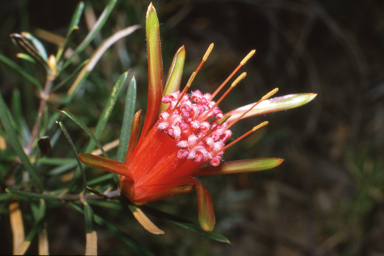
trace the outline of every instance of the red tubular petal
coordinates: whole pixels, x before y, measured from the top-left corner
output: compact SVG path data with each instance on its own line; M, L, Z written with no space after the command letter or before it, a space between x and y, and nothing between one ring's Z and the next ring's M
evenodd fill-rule
M131 174L128 169L125 165L117 161L110 159L90 154L91 153L80 153L79 155L79 159L85 164L89 166L93 167L117 174L127 176L131 178Z
M150 195L143 198L130 200L134 203L138 205L142 205L147 203L150 202L160 200L165 198L170 197L181 195L183 195L189 193L194 189L195 185L187 185L183 186L175 187L156 193L153 193Z
M207 190L199 181L195 180L196 189L198 202L198 211L199 223L202 229L206 232L210 232L214 229L215 223L215 219L214 210L211 198Z
M130 137L129 144L124 164L127 164L129 161L135 147L137 143L138 138L140 133L141 121L141 110L139 110L135 115L132 121Z
M140 138L144 137L157 119L158 112L161 102L163 86L163 66L161 52L161 45L159 27L159 23L155 9L151 3L148 8L146 18L146 33L147 43L148 65L148 99L146 117L144 123L142 132Z

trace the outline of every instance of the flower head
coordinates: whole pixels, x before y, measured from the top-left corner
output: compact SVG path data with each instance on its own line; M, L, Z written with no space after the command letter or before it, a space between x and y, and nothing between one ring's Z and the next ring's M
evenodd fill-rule
M255 171L268 169L279 165L284 160L277 158L267 158L222 162L222 158L226 149L241 139L268 123L264 122L254 128L233 142L225 145L232 134L230 127L243 118L283 110L303 105L312 100L317 95L312 93L290 95L268 99L276 93L277 89L273 90L254 103L234 110L224 115L218 105L231 90L245 77L246 73L241 74L232 84L219 100L213 101L216 95L256 51L251 51L228 78L213 94L203 93L197 90L187 94L193 80L213 48L213 43L208 49L200 65L192 75L183 91L179 91L181 77L185 56L185 50L182 46L177 52L173 60L167 79L163 94L163 73L158 19L154 8L151 3L147 12L146 31L148 47L148 68L149 86L147 112L143 127L140 134L141 119L141 111L137 112L133 120L130 140L125 162L123 163L90 154L79 154L81 161L88 165L106 170L120 175L120 184L122 194L135 204L139 205L169 197L188 193L196 189L198 201L199 222L203 230L212 232L215 222L214 212L211 198L206 188L193 177L200 176Z

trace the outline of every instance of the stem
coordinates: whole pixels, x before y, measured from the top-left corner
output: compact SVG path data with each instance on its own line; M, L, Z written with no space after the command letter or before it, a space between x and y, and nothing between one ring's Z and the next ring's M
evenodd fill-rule
M41 99L40 104L37 115L29 142L25 150L27 155L30 155L33 145L34 142L38 134L39 126L40 121L44 111L44 109L49 98L49 95L51 90L52 82L55 78L55 77L49 74L48 73L47 78L44 87L44 89L41 95Z

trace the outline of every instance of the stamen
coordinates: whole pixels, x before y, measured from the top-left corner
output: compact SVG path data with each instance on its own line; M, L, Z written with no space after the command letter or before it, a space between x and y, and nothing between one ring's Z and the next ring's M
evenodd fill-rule
M242 66L244 66L247 61L255 54L256 50L253 50L247 54L245 58L243 58L243 59L233 72L230 75L218 88L211 96L209 100L210 102L225 85L235 74Z
M200 69L207 59L211 52L215 44L211 43L203 57L202 60L197 68L191 75L187 83L179 97L179 98L175 106L170 113L170 114L167 120L169 120L169 118L173 113L177 107L183 97L189 88L190 88L193 81L196 75Z
M201 62L195 72L198 73L198 72L203 64L207 59L211 52L214 46L214 43L211 43L203 57L202 61Z
M267 121L265 121L256 126L251 129L251 130L244 134L240 137L234 141L222 148L220 151L224 151L235 144L236 143L243 139L247 136L266 125L270 122ZM219 152L214 152L217 153Z
M210 108L206 113L206 114L198 120L202 121L205 120L205 119L214 108L224 99L227 95L240 81L244 79L247 74L246 72L243 72L231 85L227 90L220 98L215 104L215 105Z
M265 95L258 101L253 105L246 111L233 121L231 121L227 128L228 129L237 122L241 119L249 112L255 107L263 101L268 99L274 95L278 90L278 88L276 88L274 89Z

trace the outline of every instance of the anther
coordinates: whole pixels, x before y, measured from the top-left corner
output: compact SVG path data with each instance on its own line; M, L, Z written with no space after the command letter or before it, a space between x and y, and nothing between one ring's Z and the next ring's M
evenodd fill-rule
M230 75L216 90L211 96L209 100L211 101L225 85L236 73L242 66L244 66L247 61L255 54L256 50L253 50L247 54L236 68Z

